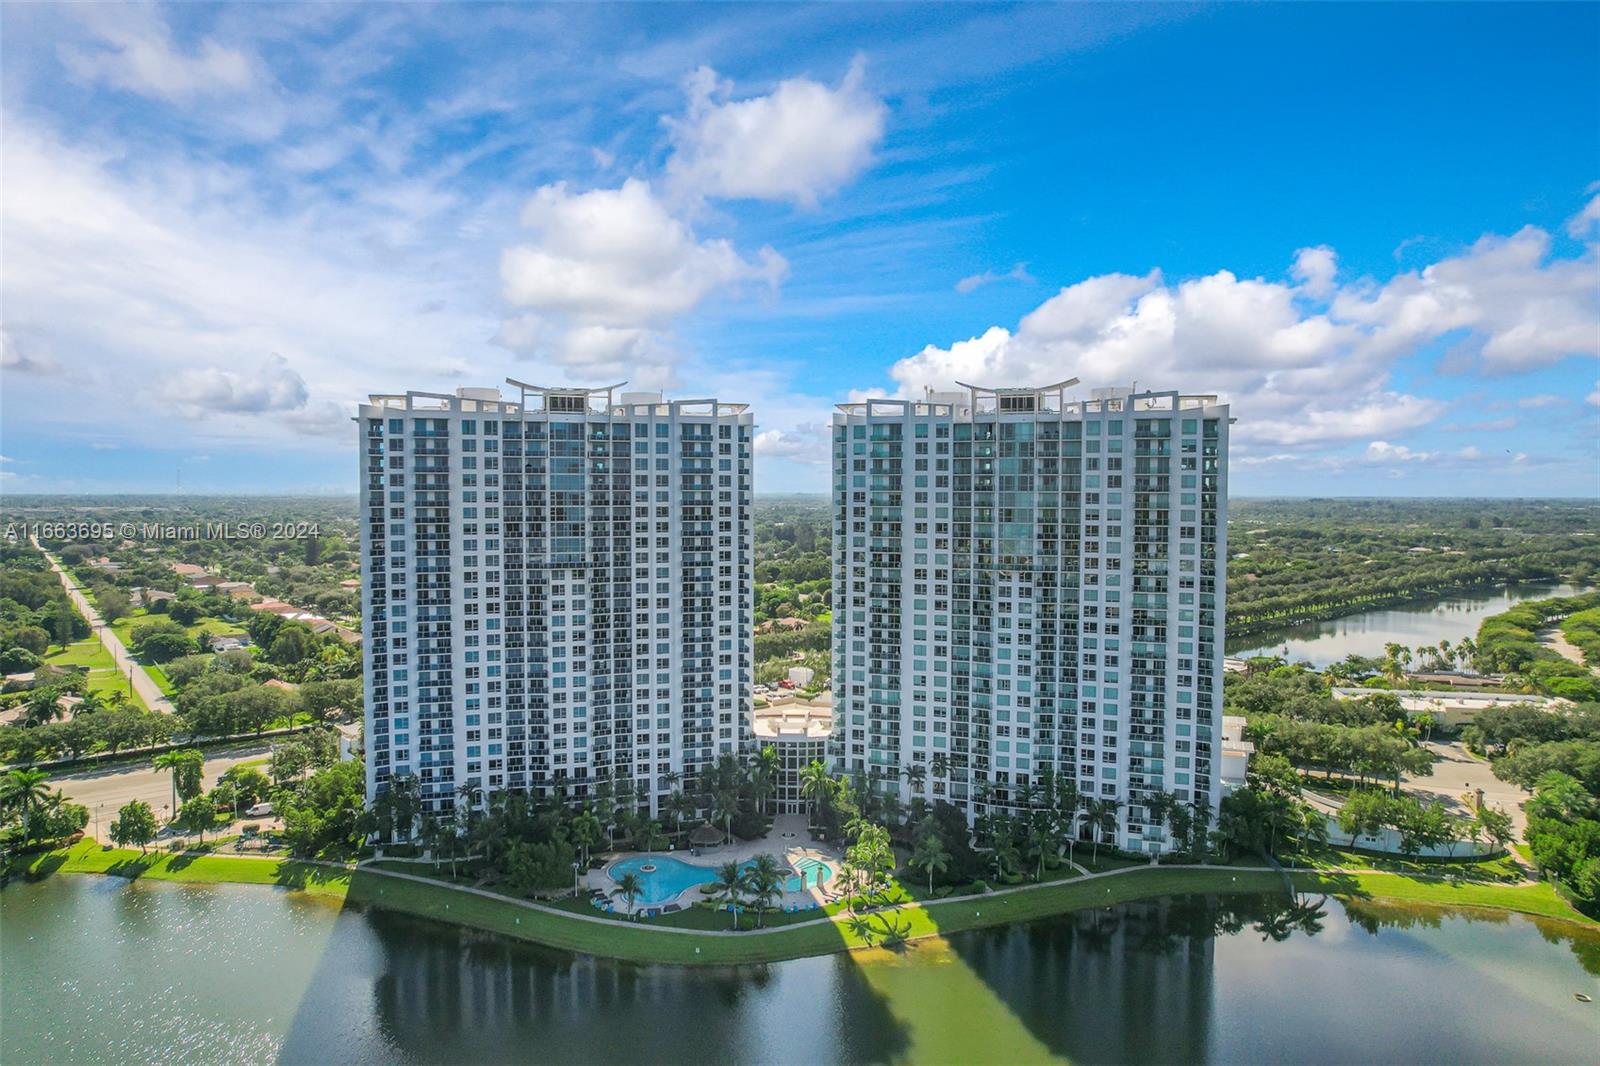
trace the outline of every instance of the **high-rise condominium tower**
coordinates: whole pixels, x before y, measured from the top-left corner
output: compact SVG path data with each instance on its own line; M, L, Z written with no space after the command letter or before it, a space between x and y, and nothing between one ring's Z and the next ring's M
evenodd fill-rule
M372 395L359 413L368 794L375 797L396 776L415 775L429 811L447 810L457 798L509 788L582 795L601 778L627 783L653 811L680 775L688 781L720 755L747 748L751 735L753 560L751 508L752 417L743 405L707 400L666 401L657 393L545 388L510 381L513 392L465 387L452 394Z
M1085 799L1121 801L1115 842L1136 850L1163 850L1170 845L1142 802L1159 790L1214 809L1220 798L1223 626L1225 589L1228 410L1216 397L1097 389L1088 400L1067 398L1074 381L1045 387L930 393L921 401L877 400L842 405L834 416L833 761L838 769L977 813L1026 805L1043 778L1072 781Z

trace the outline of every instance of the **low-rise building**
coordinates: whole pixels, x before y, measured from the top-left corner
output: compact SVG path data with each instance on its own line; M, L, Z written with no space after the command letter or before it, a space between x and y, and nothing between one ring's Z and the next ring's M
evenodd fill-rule
M1336 700L1354 700L1376 695L1392 695L1398 697L1401 708L1408 714L1428 713L1437 726L1453 729L1468 724L1484 709L1528 704L1541 707L1552 708L1568 705L1568 701L1553 697L1499 692L1437 691L1410 691L1354 687L1334 687L1331 692Z
M1247 720L1244 716L1224 715L1222 719L1221 782L1224 796L1245 785L1249 758L1255 751L1254 743L1244 739L1243 733Z
M819 700L812 703L786 702L779 705L755 709L753 731L757 748L775 745L779 756L779 770L774 793L774 810L781 814L806 813L808 801L801 791L801 771L815 760L827 763L827 744L832 728L832 702Z

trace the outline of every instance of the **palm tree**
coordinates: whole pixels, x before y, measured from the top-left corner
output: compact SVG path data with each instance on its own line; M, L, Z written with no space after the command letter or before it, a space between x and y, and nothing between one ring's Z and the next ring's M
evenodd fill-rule
M203 754L195 749L181 749L161 753L153 758L152 765L156 770L167 770L171 772L172 796L171 814L176 817L178 808L178 783L181 776L187 779L193 775L195 764L203 764Z
M913 795L920 795L923 791L928 771L926 766L921 761L914 761L904 768L903 773Z
M674 790L668 798L666 806L675 819L677 834L682 835L682 823L685 816L693 810L693 802L680 790Z
M23 827L25 844L33 839L33 824L38 812L49 804L51 792L48 786L48 772L35 769L21 769L12 771L5 776L0 794L0 806L18 809Z
M950 766L949 758L946 753L940 752L933 755L930 766L932 775L937 779L948 779Z
M800 771L800 792L811 802L808 814L808 823L814 823L817 810L823 801L832 794L835 783L823 762L815 760Z
M56 688L43 688L35 691L29 696L23 722L25 726L33 727L43 725L63 716L64 712L59 704L60 694Z
M929 832L920 840L908 862L909 866L927 871L928 879L928 889L930 896L933 891L933 881L935 873L942 873L947 870L952 857L945 847L937 832Z
M716 793L713 797L713 818L723 821L728 842L732 843L731 820L738 812L738 793L732 790L723 790Z
M587 865L592 847L599 842L604 831L598 818L590 810L586 809L570 821L569 830L573 843L578 846L583 863Z
M464 783L457 788L456 793L459 801L465 804L467 808L469 819L474 817L482 796L482 787L476 783L470 781Z
M783 879L776 859L771 854L763 853L755 857L745 875L745 886L755 902L758 916L758 927L764 926L764 914L774 897L781 891Z
M737 863L731 861L720 865L717 869L717 878L715 883L717 890L717 899L730 904L732 908L734 930L738 929L738 906L745 883L743 873Z
M1053 841L1052 825L1053 819L1049 812L1037 810L1028 818L1025 826L1027 850L1030 857L1036 857L1037 862L1036 873L1036 880L1043 881L1044 863Z
M760 750L751 769L751 784L758 811L765 813L765 801L774 792L780 768L780 757L775 745L767 745Z
M643 892L643 884L637 873L628 872L618 879L618 886L624 895L628 906L629 916L632 920L637 918L634 905L636 899Z

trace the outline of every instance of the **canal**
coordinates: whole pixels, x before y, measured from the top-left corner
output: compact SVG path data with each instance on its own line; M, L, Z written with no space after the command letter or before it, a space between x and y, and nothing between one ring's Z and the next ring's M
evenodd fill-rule
M1292 662L1307 660L1320 669L1351 654L1382 658L1386 644L1391 642L1413 647L1436 644L1443 638L1455 643L1463 637L1475 638L1481 621L1525 600L1574 595L1584 590L1568 584L1519 584L1450 594L1442 597L1374 609L1329 620L1308 622L1230 638L1227 642L1228 656L1285 655Z
M1310 900L1296 910L1282 897L1184 897L1126 905L917 943L901 954L876 951L738 968L698 969L628 965L578 957L448 925L256 886L201 886L62 875L0 891L0 1060L8 1063L153 1062L175 1063L583 1062L587 1063L1088 1062L1534 1063L1592 1061L1600 1044L1600 1005L1579 1002L1574 992L1600 997L1600 934L1572 925L1511 916Z

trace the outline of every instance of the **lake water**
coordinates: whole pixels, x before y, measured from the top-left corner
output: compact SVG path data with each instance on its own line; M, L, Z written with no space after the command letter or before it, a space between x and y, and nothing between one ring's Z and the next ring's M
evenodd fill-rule
M1370 657L1383 657L1385 644L1393 642L1412 647L1437 644L1443 638L1455 643L1462 637L1476 637L1480 622L1524 600L1574 595L1583 590L1568 584L1521 584L1457 593L1434 599L1371 610L1326 621L1317 621L1244 635L1227 640L1228 656L1280 655L1287 644L1289 661L1308 660L1320 668L1354 654Z
M440 923L322 901L278 889L61 876L0 891L0 1062L186 1063L579 1062L587 1063L1082 1062L1545 1063L1595 1061L1600 1044L1600 1005L1576 1002L1574 991L1600 997L1600 935L1576 926L1505 916L1323 902L1322 911L1296 917L1280 897L1187 897L1122 906L916 944L900 955L878 951L752 967L701 969L627 965L578 957Z

